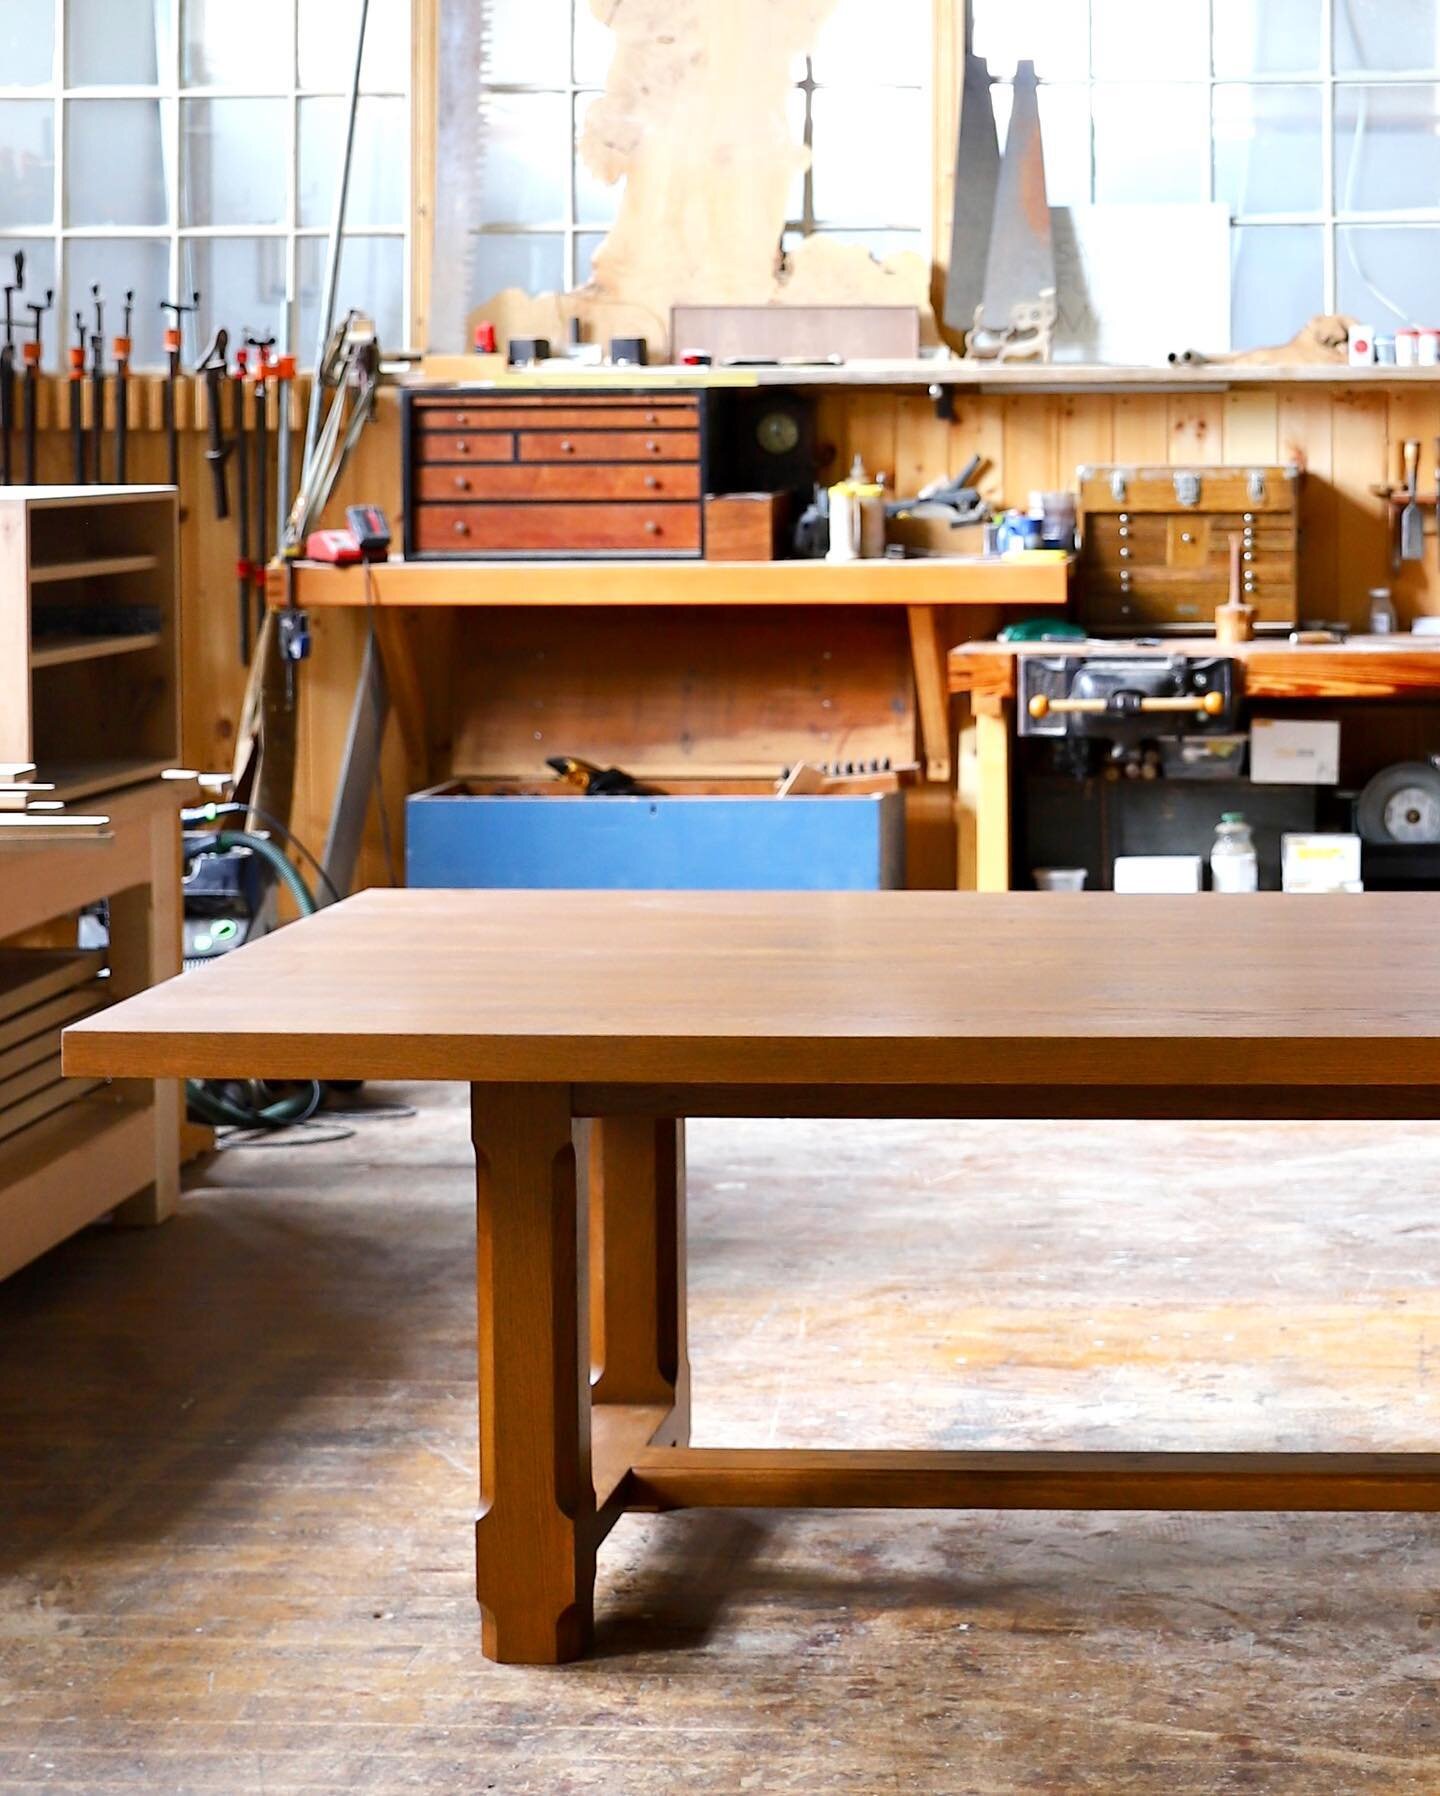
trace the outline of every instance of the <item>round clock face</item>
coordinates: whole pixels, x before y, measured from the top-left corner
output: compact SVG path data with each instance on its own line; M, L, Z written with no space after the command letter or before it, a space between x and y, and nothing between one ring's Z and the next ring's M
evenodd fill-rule
M762 449L771 455L783 455L792 452L799 442L800 430L797 420L788 412L777 410L763 414L756 425L755 432L757 442Z
M1390 838L1397 843L1433 843L1440 840L1440 800L1435 792L1418 786L1401 787L1391 795L1384 806L1383 819Z

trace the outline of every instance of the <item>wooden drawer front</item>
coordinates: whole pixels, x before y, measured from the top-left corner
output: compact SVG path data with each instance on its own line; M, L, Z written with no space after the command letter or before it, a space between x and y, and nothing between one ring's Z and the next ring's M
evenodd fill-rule
M700 509L698 505L540 504L428 506L419 509L414 526L415 544L420 551L465 554L506 553L695 553L700 547Z
M698 500L700 496L700 469L694 464L642 466L583 464L523 464L469 468L455 467L427 467L416 470L413 487L418 500L462 502L489 499L528 500Z
M587 431L558 431L522 432L519 438L519 460L529 462L600 461L607 462L642 462L650 460L699 461L699 432L694 430L642 432Z
M1162 564L1168 561L1174 564L1195 560L1228 564L1228 539L1231 534L1244 536L1248 527L1252 546L1259 553L1294 554L1297 533L1291 519L1277 517L1258 519L1247 527L1240 517L1212 516L1180 518L1157 515L1138 517L1131 514L1126 524L1111 516L1087 518L1082 554L1113 566L1124 560ZM1120 550L1129 547L1131 556L1122 558Z
M1226 599L1226 590L1207 582L1146 587L1127 591L1111 585L1087 587L1080 609L1082 619L1088 626L1117 631L1174 630L1190 632L1213 629L1216 607ZM1260 583L1243 597L1255 610L1255 623L1293 625L1296 619L1296 597L1294 587L1283 582Z
M694 402L661 406L615 403L586 406L569 403L563 406L486 404L464 407L428 407L416 413L416 426L426 431L651 429L698 429L698 409Z
M417 463L488 462L512 462L515 458L515 440L512 434L488 433L474 433L459 435L424 433L414 437L414 458Z

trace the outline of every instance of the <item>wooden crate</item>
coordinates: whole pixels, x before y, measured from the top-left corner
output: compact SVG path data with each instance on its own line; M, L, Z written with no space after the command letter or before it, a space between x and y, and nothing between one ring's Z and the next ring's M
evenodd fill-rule
M0 490L0 761L35 762L39 780L54 783L61 798L77 798L155 777L179 760L177 506L174 488L156 487L23 487Z
M1078 469L1081 541L1077 586L1079 620L1097 635L1173 632L1192 635L1213 630L1215 610L1228 595L1230 537L1242 539L1243 599L1255 608L1257 628L1290 629L1298 620L1298 563L1300 470L1293 466L1090 466Z

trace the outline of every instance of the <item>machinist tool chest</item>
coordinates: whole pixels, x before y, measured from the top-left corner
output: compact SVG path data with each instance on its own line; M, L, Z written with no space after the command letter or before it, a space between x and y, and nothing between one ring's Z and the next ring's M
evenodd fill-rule
M699 557L703 551L703 508L706 437L705 395L696 392L604 390L511 393L458 388L413 390L404 395L405 487L405 551L408 558Z
M1239 535L1242 543L1242 600L1254 607L1256 629L1291 629L1298 620L1298 515L1301 472L1294 466L1135 467L1091 465L1078 469L1080 543L1077 588L1079 621L1098 636L1212 631L1215 611L1229 596L1229 537Z

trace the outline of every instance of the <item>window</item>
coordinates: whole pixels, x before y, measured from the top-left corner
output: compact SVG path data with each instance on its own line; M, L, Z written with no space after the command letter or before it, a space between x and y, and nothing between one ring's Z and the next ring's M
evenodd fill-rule
M186 353L192 357L216 327L276 339L308 362L312 354L344 125L359 0L93 0L0 0L0 266L8 280L14 251L26 252L28 297L56 288L56 311L44 321L48 365L62 366L78 309L90 324L92 285L102 290L107 338L119 332L124 292L134 290L134 363L149 368L163 363L163 300L201 291L200 317L186 324ZM405 342L408 282L409 0L371 0L338 304L371 310L387 346Z
M1283 341L1316 312L1346 312L1378 328L1440 320L1440 16L1430 0L1053 0L973 0L973 47L1001 80L995 91L997 120L1003 133L1016 58L1036 61L1051 204L1217 201L1231 212L1231 340L1239 347Z
M586 0L492 0L487 8L468 0L443 0L439 140L446 146L437 181L437 240L465 245L461 256L436 258L433 299L436 341L459 347L469 310L509 286L533 293L571 290L588 280L593 256L615 217L620 188L598 180L586 167L579 148L587 113L605 86L615 40ZM890 0L882 30L866 0L838 0L818 32L811 59L798 58L789 119L795 142L812 144L814 164L790 194L784 237L822 232L865 244L882 256L906 249L929 253L931 159L929 95L933 0Z

